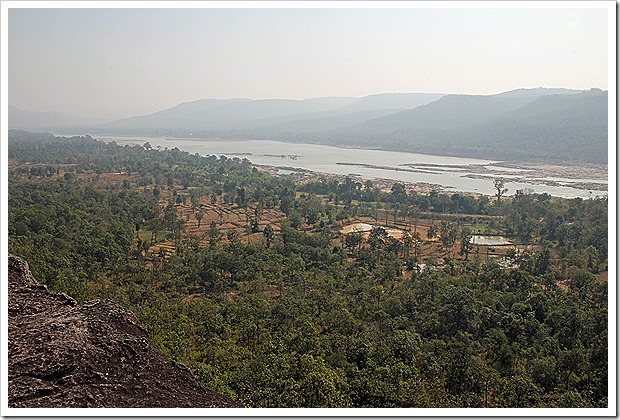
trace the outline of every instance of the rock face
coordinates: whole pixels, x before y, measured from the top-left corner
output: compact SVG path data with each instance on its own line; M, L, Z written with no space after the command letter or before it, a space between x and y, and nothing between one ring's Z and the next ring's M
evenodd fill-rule
M50 291L33 278L25 261L9 255L9 292L8 307L9 351L8 355L9 407L241 407L237 403L203 387L186 367L168 359L151 342L144 327L139 324L132 313L110 301L92 301L80 306L75 300L65 294Z

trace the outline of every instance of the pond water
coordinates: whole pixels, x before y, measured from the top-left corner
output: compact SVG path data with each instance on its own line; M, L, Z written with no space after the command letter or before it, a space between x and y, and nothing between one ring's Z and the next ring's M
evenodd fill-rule
M512 241L502 236L493 236L473 235L469 243L480 245L489 245L493 246L506 245L512 244Z
M504 185L508 190L508 195L512 195L518 189L528 189L536 193L547 193L551 195L563 197L581 197L586 198L598 195L606 195L606 191L590 191L584 187L578 188L559 184L556 179L552 180L530 179L528 171L498 166L496 161L490 160L466 158L377 150L348 148L299 143L290 143L266 140L219 140L161 137L92 135L93 137L105 141L115 141L121 145L141 145L148 141L155 148L178 148L185 151L202 155L211 155L244 158L255 164L276 167L283 174L289 174L295 171L309 171L319 173L356 176L365 179L384 179L422 185L429 184L445 191L479 193L487 195L494 195L493 179L497 177L505 177L509 172L510 178ZM588 182L588 179L569 179L572 183ZM607 180L599 180L597 182L606 185Z
M347 234L355 232L364 233L369 233L375 226L370 224L364 223L353 223L355 224L348 225L342 228L341 233ZM378 226L383 228L389 236L391 236L397 239L401 238L403 235L403 231L396 229L389 228Z
M348 225L344 227L343 226L342 233L346 234L357 232L369 232L373 229L373 225L365 223L356 223L354 224Z

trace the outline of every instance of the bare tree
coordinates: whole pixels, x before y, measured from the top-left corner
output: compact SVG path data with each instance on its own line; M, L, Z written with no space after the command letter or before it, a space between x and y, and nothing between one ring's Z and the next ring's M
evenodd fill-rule
M501 204L500 203L501 198L508 190L508 188L505 188L505 183L503 179L499 178L494 180L494 187L496 190L495 196L497 197L497 205Z

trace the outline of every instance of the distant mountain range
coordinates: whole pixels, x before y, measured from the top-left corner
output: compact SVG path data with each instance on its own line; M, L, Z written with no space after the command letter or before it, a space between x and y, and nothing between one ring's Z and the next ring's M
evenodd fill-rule
M351 124L404 109L414 108L441 98L441 94L380 94L361 98L341 97L330 97L295 100L274 99L256 100L240 98L219 100L209 99L183 103L171 108L148 115L124 119L105 124L102 128L127 130L164 129L203 130L234 130L273 127L296 130L309 124L319 130L323 130L323 120L331 127ZM343 118L341 123L335 122L334 117Z
M515 90L494 95L469 95L414 93L387 93L361 97L328 97L299 100L274 99L258 100L244 98L224 99L207 99L184 103L151 114L107 122L82 119L56 113L33 113L9 107L9 128L59 130L73 130L82 135L86 129L92 133L191 136L195 138L247 138L341 145L438 154L509 160L543 160L607 163L607 92L597 89L586 91L563 89L536 88Z
M8 105L8 111L9 129L39 130L47 130L62 127L83 127L101 124L105 120L94 118L84 118L76 117L57 112L32 112L20 109L10 105Z
M322 140L364 147L379 145L386 149L435 154L476 157L506 160L523 160L572 161L596 163L607 163L608 145L607 123L608 117L608 92L596 90L568 94L534 95L535 91L485 96L467 95L447 95L432 103L367 121L338 130L332 130Z

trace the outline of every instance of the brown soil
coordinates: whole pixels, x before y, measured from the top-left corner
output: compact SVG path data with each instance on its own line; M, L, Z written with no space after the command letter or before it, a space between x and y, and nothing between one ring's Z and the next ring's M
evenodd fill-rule
M27 263L17 257L9 256L9 302L8 319L9 343L8 390L10 407L240 407L237 403L206 388L198 382L188 368L165 357L151 342L144 327L139 324L132 313L110 301L92 301L80 306L75 300L65 294L49 291L45 286L38 284L29 272Z
M263 229L270 224L276 233L280 230L279 222L287 216L277 209L263 209L258 220L258 232L252 233L248 232L249 222L255 215L256 205L250 205L246 209L233 204L222 203L219 197L218 202L214 205L204 197L200 202L199 207L192 207L187 199L187 204L175 204L177 217L184 222L185 231L182 237L187 238L192 237L197 238L201 246L209 246L209 232L213 221L221 235L218 242L228 242L226 235L231 229L237 232L239 239L243 242L264 243ZM150 253L157 254L162 248L168 257L176 251L172 240L158 242L149 248ZM203 212L202 220L197 219L199 211ZM161 203L162 209L167 203L163 199Z
M608 272L606 271L593 275L601 282L607 282L608 280Z

